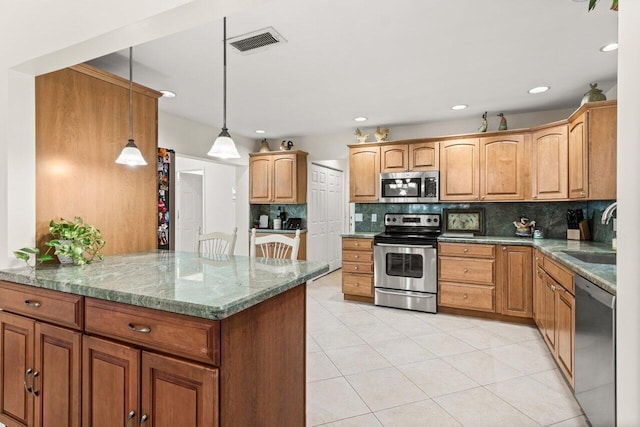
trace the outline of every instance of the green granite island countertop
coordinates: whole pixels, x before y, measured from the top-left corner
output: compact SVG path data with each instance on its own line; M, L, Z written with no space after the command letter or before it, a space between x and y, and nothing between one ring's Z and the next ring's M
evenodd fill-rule
M150 251L146 252L104 257L104 261L85 266L43 265L35 269L27 267L0 270L0 280L79 295L209 319L223 319L304 283L328 271L328 265L320 262L300 261L220 255L202 256L192 253L168 251Z

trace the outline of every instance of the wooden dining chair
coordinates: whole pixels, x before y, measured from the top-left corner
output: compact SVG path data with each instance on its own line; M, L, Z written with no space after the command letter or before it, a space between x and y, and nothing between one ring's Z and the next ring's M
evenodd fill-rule
M214 255L218 254L233 255L237 236L237 227L234 228L231 234L219 232L214 232L203 234L198 234L197 241L197 245L196 249L198 254Z
M258 252L259 257L287 259L295 260L297 259L300 242L300 229L296 230L294 239L282 234L273 234L266 236L257 237L255 228L251 229L250 248L250 257L256 257Z

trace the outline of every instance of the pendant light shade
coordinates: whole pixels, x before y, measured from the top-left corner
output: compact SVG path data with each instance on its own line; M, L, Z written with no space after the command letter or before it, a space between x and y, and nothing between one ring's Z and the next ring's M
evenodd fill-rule
M240 154L238 152L234 142L230 135L226 126L226 43L226 16L223 19L223 127L221 132L217 137L207 155L214 157L225 159L240 158Z
M142 154L136 145L133 138L133 90L132 67L132 46L129 49L129 125L129 138L128 142L116 160L116 163L132 166L143 166L147 164L142 155Z

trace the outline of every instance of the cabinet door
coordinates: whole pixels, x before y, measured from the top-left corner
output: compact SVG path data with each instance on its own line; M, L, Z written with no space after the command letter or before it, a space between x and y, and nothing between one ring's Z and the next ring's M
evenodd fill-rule
M142 352L142 417L146 416L148 425L156 427L209 427L218 426L218 400L218 369L207 367L147 352Z
M380 172L404 172L408 171L409 167L408 145L383 145L380 147L381 153L381 165Z
M475 201L479 200L479 139L464 139L458 140L448 141L441 143L440 158L440 199L446 201Z
M588 197L588 178L589 174L588 165L588 152L587 125L588 113L585 112L569 123L568 134L568 190L570 199L583 199Z
M533 149L532 162L532 198L535 200L543 200L566 199L568 195L568 156L567 125L561 125L534 132L532 136Z
M35 321L0 311L0 360L2 364L0 368L0 422L10 426L32 426L34 421L33 406L34 395L26 391L25 382L29 383L33 378L33 374L27 375L27 371L33 373Z
M609 101L604 105L590 107L588 111L588 128L587 132L589 155L589 200L615 200L617 184L616 176L617 164L617 104L613 101Z
M423 143L409 144L409 171L437 171L439 168L439 142L427 142Z
M533 294L532 271L532 249L529 247L517 246L501 246L500 254L500 282L502 289L502 314L521 317L531 318L533 314Z
M574 385L574 375L575 333L575 297L560 285L556 292L557 296L556 319L557 339L556 343L557 359L560 368L573 387Z
M545 311L544 306L544 298L545 294L544 289L544 274L541 268L534 264L534 281L533 283L534 287L533 291L534 305L534 320L538 328L538 330L544 332L544 315Z
M524 137L521 133L506 136L480 138L480 199L488 201L497 200L524 200Z
M380 176L380 146L359 147L350 149L350 170L349 174L350 184L350 202L377 202L379 198Z
M543 278L544 283L543 290L544 307L543 318L543 323L544 327L543 332L543 337L551 352L555 355L556 353L556 303L557 305L556 291L557 285L553 279L545 273L543 273L544 277Z
M83 339L83 384L82 399L83 427L89 427L136 426L140 416L138 408L139 404L139 378L140 370L139 366L140 352L133 348L127 346L85 335Z
M296 156L288 154L274 157L273 160L273 196L272 201L276 203L297 203L296 192L297 177L296 162Z
M38 374L33 381L33 393L35 397L35 426L41 427L54 426L80 427L81 423L81 351L82 333L42 323L36 323L35 328L36 333L35 350L35 369Z
M272 158L264 156L260 156L258 157L250 157L250 165L249 169L250 173L250 203L270 203L272 199Z

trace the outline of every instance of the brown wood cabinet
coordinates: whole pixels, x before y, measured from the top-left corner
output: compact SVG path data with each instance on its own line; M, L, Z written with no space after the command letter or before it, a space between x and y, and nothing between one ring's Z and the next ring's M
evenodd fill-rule
M342 290L345 299L351 299L369 302L373 302L374 292L373 285L374 264L373 255L373 238L350 238L344 237L342 241Z
M298 426L305 424L305 323L306 291L304 286L298 286L220 321L203 319L118 303L66 294L5 282L0 282L0 413L0 421L8 427L21 426L124 426L139 427L144 425L202 427L249 425L273 425ZM86 323L76 330L52 324L57 321L50 308L66 298L77 298L77 305L68 305L66 310L78 308ZM13 303L19 290L24 289L22 307ZM68 311L61 309L59 322L68 323Z
M524 200L525 160L525 146L523 133L480 138L480 200L485 201L510 200Z
M574 387L575 351L575 302L573 276L571 271L537 251L535 267L534 318L546 344L553 355L561 371L569 383Z
M440 143L436 141L430 141L432 142L413 143L409 144L409 171L435 171L439 170L439 151Z
M569 118L568 160L568 183L569 199L611 200L616 198L616 173L617 139L617 104L615 100L585 104Z
M307 238L307 233L302 233L301 231L300 236L300 242L298 251L298 255L297 260L306 260ZM273 233L264 232L256 232L256 237L260 237L269 236ZM285 236L293 238L293 235L289 235L285 234ZM290 256L290 249L289 251L287 256Z
M516 246L498 245L499 261L499 272L498 276L499 286L502 292L501 309L502 314L507 315L529 318L533 318L533 293L532 270L532 248L524 246Z
M9 427L18 426L34 426L43 427L55 425L77 427L81 426L80 409L81 387L81 332L71 330L36 321L25 317L0 311L0 360L4 360L0 374L0 400L1 404L0 421Z
M454 243L439 243L438 255L439 266L438 271L438 306L488 312L496 312L496 290L495 245L489 245Z
M284 152L250 153L249 166L250 203L258 204L281 203L297 204L306 203L307 171L307 153L302 151Z
M442 142L440 146L440 200L445 201L478 201L480 196L480 160L479 151L480 145L478 137L468 139L452 140Z
M568 199L568 126L564 124L537 130L532 133L532 198L535 200L547 200Z
M392 144L390 145L380 145L381 161L380 172L386 173L389 172L405 172L409 170L409 144Z
M349 200L356 203L377 202L379 198L380 186L380 146L368 145L362 147L358 146L350 147L349 161L350 187L350 191Z

